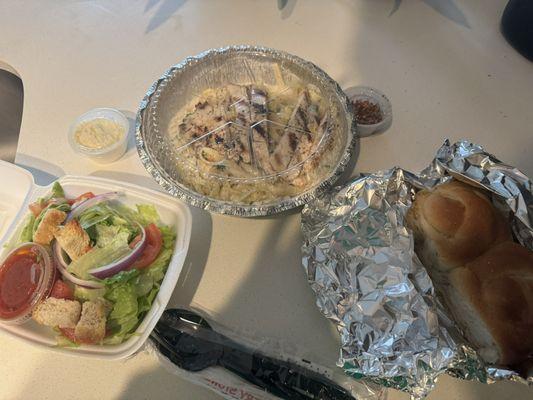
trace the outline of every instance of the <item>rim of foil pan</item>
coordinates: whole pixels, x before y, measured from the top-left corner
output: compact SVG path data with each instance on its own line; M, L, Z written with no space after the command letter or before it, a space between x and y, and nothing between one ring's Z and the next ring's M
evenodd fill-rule
M349 163L357 145L357 129L355 120L348 104L349 100L337 82L330 77L327 73L313 63L285 52L260 46L236 45L221 48L211 49L194 56L188 57L181 62L171 67L158 79L149 88L139 106L136 119L135 137L137 150L141 161L145 168L153 177L167 192L191 205L213 212L230 215L245 217L265 216L276 214L306 204L329 188L340 176L344 171ZM154 98L159 89L167 84L178 71L187 69L207 59L230 54L250 54L260 56L269 56L283 62L293 63L306 70L335 95L337 102L341 105L339 121L345 119L348 130L346 134L346 142L341 145L342 154L339 150L339 159L335 167L327 171L324 179L320 179L318 183L298 194L291 197L279 197L275 200L265 204L241 204L209 197L193 190L176 178L171 177L158 158L149 147L146 142L146 137L148 133L148 108L159 100Z

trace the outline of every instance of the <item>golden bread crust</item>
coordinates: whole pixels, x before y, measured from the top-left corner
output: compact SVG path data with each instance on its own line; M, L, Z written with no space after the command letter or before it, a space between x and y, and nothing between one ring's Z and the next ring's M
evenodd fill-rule
M419 247L428 241L434 249L439 260L439 265L448 270L461 266L482 254L495 244L511 240L511 235L509 225L504 217L491 203L488 197L477 190L466 184L456 181L452 181L438 186L432 191L422 191L418 193L412 207L407 216L407 225L415 231L415 238ZM432 264L430 260L423 260L424 263Z
M460 268L456 269L450 273L450 282L474 307L488 328L500 350L501 359L498 361L503 364L515 364L533 352L533 252L516 243L510 242L505 242L497 245L473 261Z

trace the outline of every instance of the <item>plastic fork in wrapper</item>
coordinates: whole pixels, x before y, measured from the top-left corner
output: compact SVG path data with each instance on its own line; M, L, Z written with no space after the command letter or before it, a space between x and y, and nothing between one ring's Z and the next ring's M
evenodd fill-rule
M462 140L451 145L446 140L430 166L417 175L396 167L388 170L362 176L308 204L302 212L302 229L305 240L303 247L303 263L311 287L316 295L318 307L324 315L335 323L341 339L341 355L337 363L347 374L408 392L415 398L425 397L432 389L439 375L445 372L456 377L488 383L504 379L533 384L533 378L507 368L485 364L459 330L435 294L435 288L426 270L415 254L412 234L403 223L416 191L441 184L455 177L475 186L482 187L492 193L493 202L513 214L512 229L518 241L527 248L533 250L533 201L531 181L517 169L501 162L478 145Z

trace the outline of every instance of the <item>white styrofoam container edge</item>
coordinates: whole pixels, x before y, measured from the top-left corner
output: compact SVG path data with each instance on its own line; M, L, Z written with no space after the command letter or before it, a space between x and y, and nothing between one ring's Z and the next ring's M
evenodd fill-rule
M143 203L151 203L155 205L164 224L173 225L176 230L176 240L173 255L157 296L148 312L133 336L119 345L83 345L73 348L60 347L56 345L55 334L52 329L39 325L31 320L21 325L0 325L0 329L6 333L34 345L65 354L103 359L120 359L125 358L136 352L144 344L168 303L180 275L189 245L192 226L192 218L189 208L180 201L166 194L132 184L95 177L66 176L57 179L65 190L67 197L74 197L89 190L97 194L112 191L122 191L125 195L120 201L131 206ZM21 168L8 163L0 162L0 176L2 181L12 184L2 187L2 191L12 190L18 194L17 198L13 203L19 202L6 213L6 227L0 231L0 259L4 258L10 248L11 239L17 237L22 227L28 204L49 191L52 185L44 187L35 185L32 175Z

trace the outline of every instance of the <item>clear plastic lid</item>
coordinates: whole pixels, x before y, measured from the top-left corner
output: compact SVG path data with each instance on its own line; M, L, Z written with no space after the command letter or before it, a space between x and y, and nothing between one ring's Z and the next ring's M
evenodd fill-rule
M250 201L267 200L269 192L273 197L293 195L313 185L325 172L319 169L320 160L331 137L332 124L327 104L316 87L310 85L292 88L261 85L229 85L214 89L208 89L186 106L172 121L168 133L173 144L178 168L182 179L203 194L226 200Z
M7 254L0 264L0 321L5 324L22 324L30 318L35 307L42 299L49 295L53 285L55 274L55 270L47 250L42 246L35 243L24 243ZM21 263L20 257L29 257L28 260L33 260L33 264Z
M273 204L277 201L293 198L311 190L334 174L351 144L351 116L347 113L344 95L329 78L318 73L313 65L282 53L266 54L251 52L223 52L213 53L186 66L179 65L162 79L149 101L147 118L141 123L141 130L150 159L145 166L162 170L165 176L201 196L239 205ZM197 206L192 197L184 198Z

